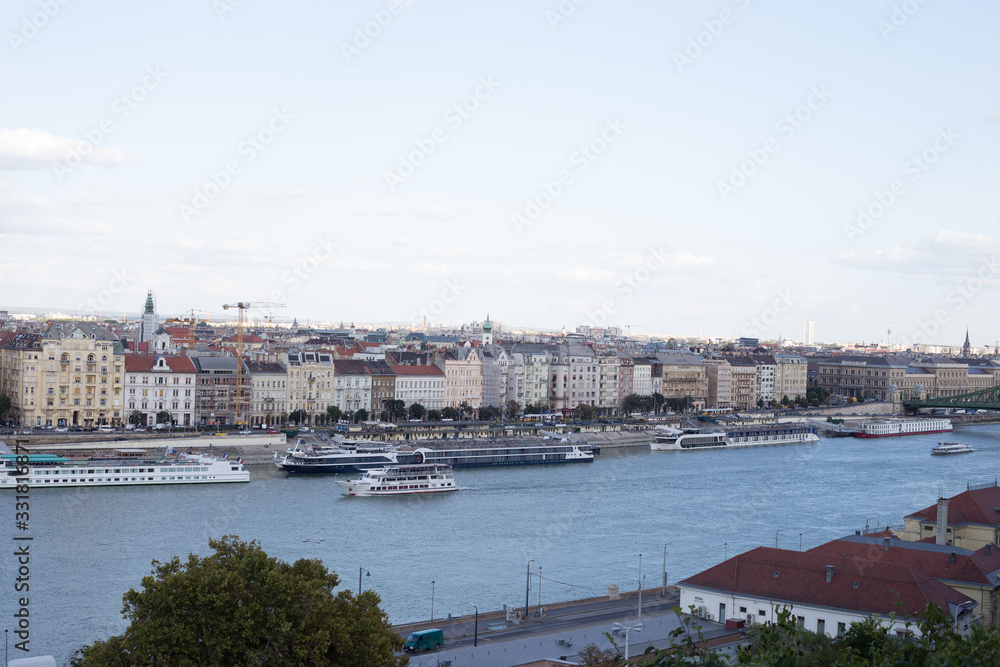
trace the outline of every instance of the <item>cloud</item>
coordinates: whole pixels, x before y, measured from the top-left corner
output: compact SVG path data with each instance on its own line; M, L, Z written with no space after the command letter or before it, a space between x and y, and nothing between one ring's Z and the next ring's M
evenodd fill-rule
M120 148L100 149L83 140L58 137L42 130L22 128L14 130L3 127L0 131L0 170L23 170L48 168L52 163L64 160L71 155L77 155L82 162L105 167L115 167L131 159Z
M1000 240L992 236L953 230L942 230L933 236L922 237L909 246L897 245L869 252L856 251L836 256L835 262L852 268L908 274L924 274L937 276L952 275L965 275L976 269L981 263L1000 252Z

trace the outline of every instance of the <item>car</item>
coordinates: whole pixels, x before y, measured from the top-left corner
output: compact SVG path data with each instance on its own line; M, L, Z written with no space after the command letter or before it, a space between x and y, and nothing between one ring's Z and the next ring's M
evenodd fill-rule
M145 428L141 427L137 427L134 429L134 432L145 432L146 430Z
M278 434L279 432L278 430L274 429L267 429L266 433L269 434Z
M216 436L224 436L228 435L224 432L217 432L212 435Z
M310 432L310 428L306 426L303 426L299 428L300 433L301 432L306 433Z
M25 435L29 435L32 434L32 430L29 428L23 428L19 430L19 434Z
M67 432L69 431L68 427L63 426L59 426L54 429L55 432Z
M239 430L239 435L251 435L253 431L249 430L241 430L240 432Z

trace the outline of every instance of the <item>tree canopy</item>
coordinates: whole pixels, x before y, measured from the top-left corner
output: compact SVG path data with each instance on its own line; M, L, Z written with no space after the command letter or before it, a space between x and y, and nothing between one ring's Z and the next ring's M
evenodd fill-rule
M268 556L255 541L242 543L236 535L208 541L215 553L203 558L191 553L184 563L176 556L164 564L154 560L152 574L142 579L142 591L130 590L123 597L123 616L131 622L123 634L81 648L72 663L80 667L223 665L325 665L333 667L391 667L408 664L407 659L393 656L402 646L402 639L392 631L376 593L367 590L358 597L346 589L334 594L340 578L316 560L299 559L292 565Z

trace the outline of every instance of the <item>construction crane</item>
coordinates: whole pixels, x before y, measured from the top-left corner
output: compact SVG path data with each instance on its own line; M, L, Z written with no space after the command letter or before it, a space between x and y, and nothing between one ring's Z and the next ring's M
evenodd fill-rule
M243 393L242 372L243 350L243 339L245 311L254 308L285 308L285 303L239 301L232 304L223 304L224 309L238 309L237 326L237 364L236 371L237 425L243 425Z

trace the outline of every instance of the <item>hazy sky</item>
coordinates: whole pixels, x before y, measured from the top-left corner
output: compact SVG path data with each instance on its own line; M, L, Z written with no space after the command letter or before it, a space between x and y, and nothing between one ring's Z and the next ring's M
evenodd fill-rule
M612 2L601 0L474 2L312 2L249 0L104 1L6 0L0 10L0 282L0 307L30 306L138 313L148 288L156 291L161 314L197 309L221 314L221 304L243 299L287 302L281 315L306 320L464 322L490 316L512 326L630 325L632 332L802 338L803 319L814 318L817 340L884 340L891 322L894 338L960 344L968 325L974 346L1000 339L994 316L1000 272L997 158L1000 141L1000 8L995 3L859 0L819 3L753 0Z

